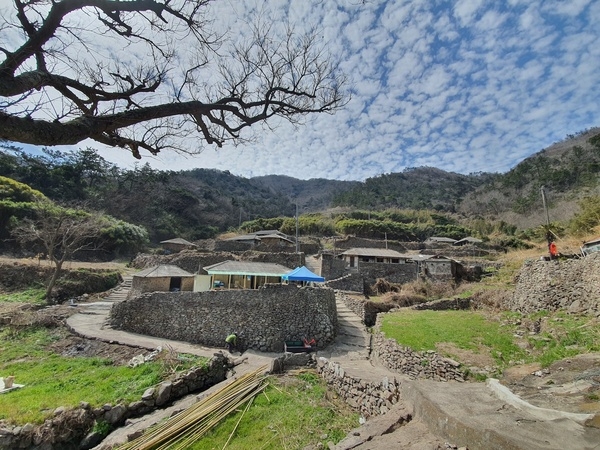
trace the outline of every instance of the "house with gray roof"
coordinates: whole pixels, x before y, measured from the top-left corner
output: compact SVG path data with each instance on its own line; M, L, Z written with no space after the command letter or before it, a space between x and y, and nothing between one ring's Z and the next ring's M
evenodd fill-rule
M373 248L350 248L339 255L347 263L350 268L358 268L361 261L362 262L372 262L395 264L404 264L410 261L412 257L409 255L405 255L391 249Z
M211 277L211 286L222 287L228 289L257 289L263 285L269 283L274 283L281 284L283 275L287 274L293 270L280 264L271 263L227 260L210 266L203 267L203 271Z
M167 240L161 241L160 243L163 249L167 252L172 253L176 253L187 248L192 248L196 247L196 245L182 238L175 238Z
M132 286L128 296L129 298L134 297L146 292L168 292L193 291L195 275L184 270L174 265L158 265L143 270L132 275Z

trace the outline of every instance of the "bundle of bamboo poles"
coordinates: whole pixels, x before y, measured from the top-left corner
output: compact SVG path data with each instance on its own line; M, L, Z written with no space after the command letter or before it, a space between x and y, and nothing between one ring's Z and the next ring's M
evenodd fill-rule
M224 418L247 402L246 411L256 396L266 388L266 365L253 372L244 375L220 390L216 391L189 408L174 416L164 423L151 429L136 439L117 448L120 450L174 450L185 449L201 438Z

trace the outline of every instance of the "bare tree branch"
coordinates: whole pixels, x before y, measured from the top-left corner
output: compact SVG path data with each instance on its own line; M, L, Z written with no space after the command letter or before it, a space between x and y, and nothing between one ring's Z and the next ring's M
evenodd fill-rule
M197 134L207 144L221 146L227 141L239 142L244 129L278 116L294 123L309 113L333 113L346 104L345 78L319 44L317 34L298 35L290 28L279 39L270 27L260 22L250 29L252 38L237 45L210 31L210 23L205 17L210 0L38 0L34 1L14 0L16 22L0 25L0 41L13 43L3 45L0 62L0 139L38 145L73 145L90 138L104 144L127 149L138 159L142 150L155 154L165 149L194 153L186 145L185 138ZM130 48L132 54L119 53L98 44L106 39L115 47ZM2 35L16 29L21 29L21 42L5 39Z

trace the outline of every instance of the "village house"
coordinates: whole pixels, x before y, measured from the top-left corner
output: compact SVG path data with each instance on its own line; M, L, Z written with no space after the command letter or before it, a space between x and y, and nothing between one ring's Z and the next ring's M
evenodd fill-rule
M263 285L269 283L274 283L281 284L283 276L291 272L293 270L280 264L271 263L228 260L202 268L203 272L210 277L210 282L209 286L228 289L257 289Z
M263 245L272 247L277 246L285 247L296 244L284 234L276 230L262 230L256 232L243 235L240 235L225 239L225 241L236 242L246 244L252 248L261 244Z
M413 260L417 262L419 269L419 273L423 276L427 278L443 279L448 278L456 278L457 274L457 268L460 264L456 261L443 255L416 255Z
M586 256L592 253L599 252L600 252L600 237L597 238L583 243L581 248L581 252L583 256Z
M466 237L464 238L454 242L453 245L456 246L460 246L469 244L474 245L479 244L483 242L481 239L479 239L472 237Z
M411 259L411 255L404 255L394 250L378 248L352 248L345 251L339 255L347 264L350 269L359 268L360 262L374 263L403 264L408 263Z
M169 292L192 291L194 287L194 275L174 265L158 265L146 269L134 274L132 278L132 287L128 296L129 298L134 297L146 292Z
M164 250L169 253L177 253L187 248L192 248L196 247L196 245L184 239L180 238L176 238L172 239L166 240L159 242Z

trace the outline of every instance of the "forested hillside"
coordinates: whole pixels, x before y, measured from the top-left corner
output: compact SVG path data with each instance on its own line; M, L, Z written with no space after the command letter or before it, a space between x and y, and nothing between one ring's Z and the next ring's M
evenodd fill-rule
M177 236L193 240L212 237L218 232L237 226L243 221L261 217L271 217L285 214L293 215L295 208L287 198L253 181L216 170L198 169L182 172L158 171L145 164L130 170L121 169L103 159L95 150L85 149L75 153L61 153L47 149L40 155L30 155L15 148L0 151L0 176L5 176L27 184L57 202L101 211L131 223L144 226L148 230L151 241L155 242Z
M276 175L256 177L252 179L276 192L288 197L293 203L297 203L300 211L311 212L322 211L331 207L335 197L344 193L354 188L357 188L363 184L357 181L345 181L321 179L317 179L301 180L286 176Z
M345 206L366 209L404 208L417 209L431 209L450 212L455 211L462 198L480 186L491 183L497 175L484 173L465 175L447 172L440 169L430 167L408 168L401 173L391 173L368 179L363 183L343 193L337 194L333 200L333 206Z
M523 228L529 228L546 222L546 218L540 189L544 187L551 221L568 221L578 210L578 202L587 197L600 195L600 127L567 136L564 141L556 143L524 160L508 172L498 176L489 182L466 194L460 204L459 212L469 215L478 214L489 219L503 220Z
M328 234L338 231L382 236L386 234L419 237L445 232L440 226L453 225L446 234L458 237L473 230L503 229L508 230L531 228L544 224L546 220L539 190L544 186L552 222L568 222L579 211L581 202L594 206L600 193L600 127L578 133L526 159L505 174L481 173L462 175L431 167L411 168L399 173L385 174L359 182L318 179L302 180L276 175L248 179L213 169L196 169L178 172L154 170L147 164L136 166L133 170L122 169L107 161L93 148L65 154L46 148L40 155L32 155L10 146L0 146L0 175L26 184L56 202L101 211L114 217L147 228L152 243L177 236L192 240L210 237L245 223L248 230L259 226L281 226L288 231L296 226L282 217L293 218L298 204L302 227L307 232ZM434 228L413 230L404 219L420 215L410 212L400 221L395 220L398 210L429 210L427 223ZM392 210L377 219L380 223L369 227L364 224L386 210ZM392 227L391 221L406 225ZM430 215L433 211L440 213L438 218Z

